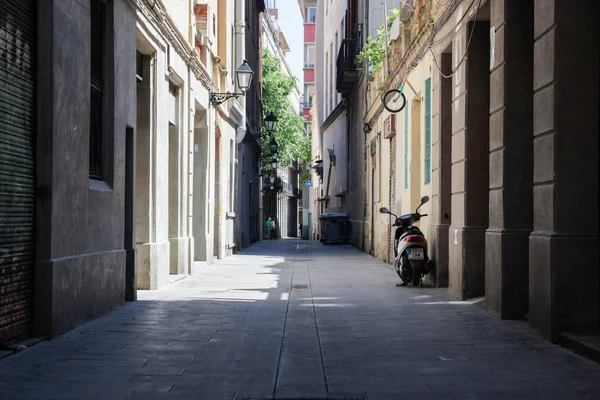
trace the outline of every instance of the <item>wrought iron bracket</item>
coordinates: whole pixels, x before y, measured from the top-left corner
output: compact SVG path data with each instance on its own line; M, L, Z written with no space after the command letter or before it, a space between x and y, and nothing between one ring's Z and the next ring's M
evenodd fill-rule
M244 95L243 93L210 93L210 103L215 107L221 104L231 98L237 98Z

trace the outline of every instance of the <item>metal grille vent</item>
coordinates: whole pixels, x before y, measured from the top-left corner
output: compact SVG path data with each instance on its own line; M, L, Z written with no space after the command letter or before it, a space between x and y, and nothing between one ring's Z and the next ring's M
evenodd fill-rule
M293 285L293 289L308 289L308 285L306 284L295 284L297 285Z

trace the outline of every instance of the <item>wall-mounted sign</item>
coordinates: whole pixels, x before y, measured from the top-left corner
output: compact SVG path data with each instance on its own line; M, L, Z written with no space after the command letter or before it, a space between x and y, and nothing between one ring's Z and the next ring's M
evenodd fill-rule
M311 181L307 181L306 183L306 187L312 187L312 182Z

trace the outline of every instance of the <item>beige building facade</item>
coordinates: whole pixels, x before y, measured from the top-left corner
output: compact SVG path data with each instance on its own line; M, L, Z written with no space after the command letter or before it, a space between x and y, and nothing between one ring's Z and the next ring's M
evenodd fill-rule
M235 38L236 9L245 5L234 0L179 1L175 0L159 0L152 2L137 0L137 120L138 130L136 148L136 242L138 254L137 284L139 289L159 289L171 281L183 278L204 265L232 254L235 247L235 201L237 153L240 133L239 126L245 124L245 109L243 99L230 99L216 106L210 103L210 93L228 93L239 92L235 82L235 71L238 67L237 47L246 45Z
M352 239L355 245L383 260L389 260L390 219L377 213L379 206L387 206L399 214L414 211L423 195L431 199L420 211L429 215L419 222L429 241L430 255L437 264L428 281L447 288L458 299L484 298L487 309L502 318L526 318L533 329L553 341L571 332L598 332L600 317L598 255L598 159L599 49L598 14L585 12L591 1L574 8L569 1L453 0L442 6L433 2L416 0L405 7L391 29L388 50L390 65L357 93L355 73L364 74L352 51L337 70L337 89L346 98L367 104L361 127L348 125L349 135L365 138L358 149L364 151L366 183L361 240ZM381 95L391 88L401 88L407 100L404 110L391 115L382 105ZM360 214L360 201L349 206L350 213ZM372 25L363 29L372 33ZM584 165L581 160L594 160Z
M194 49L189 29L179 30L194 23L193 1L183 7L173 8L173 1L157 1L153 9L146 1L137 1L137 123L138 129L136 143L136 240L138 255L137 285L139 289L158 289L171 281L190 273L193 258L194 240L189 218L191 211L191 185L188 179L193 158L189 151L194 147L191 142L196 100L196 90L198 95L207 98L211 80L207 70L201 66L197 60L191 60L185 55ZM166 11L180 10L172 15Z

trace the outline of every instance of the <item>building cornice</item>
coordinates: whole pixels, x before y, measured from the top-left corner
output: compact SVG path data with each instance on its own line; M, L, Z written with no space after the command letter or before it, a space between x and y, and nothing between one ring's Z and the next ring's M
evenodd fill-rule
M159 30L165 38L169 44L182 59L191 70L198 81L209 91L215 91L211 78L205 68L201 63L195 49L187 42L185 38L177 28L174 22L168 14L162 0L152 0L153 5L150 5L148 0L135 0L134 5L137 11Z
M320 128L321 131L325 131L337 118L345 109L345 100L343 100L337 105L322 124Z

